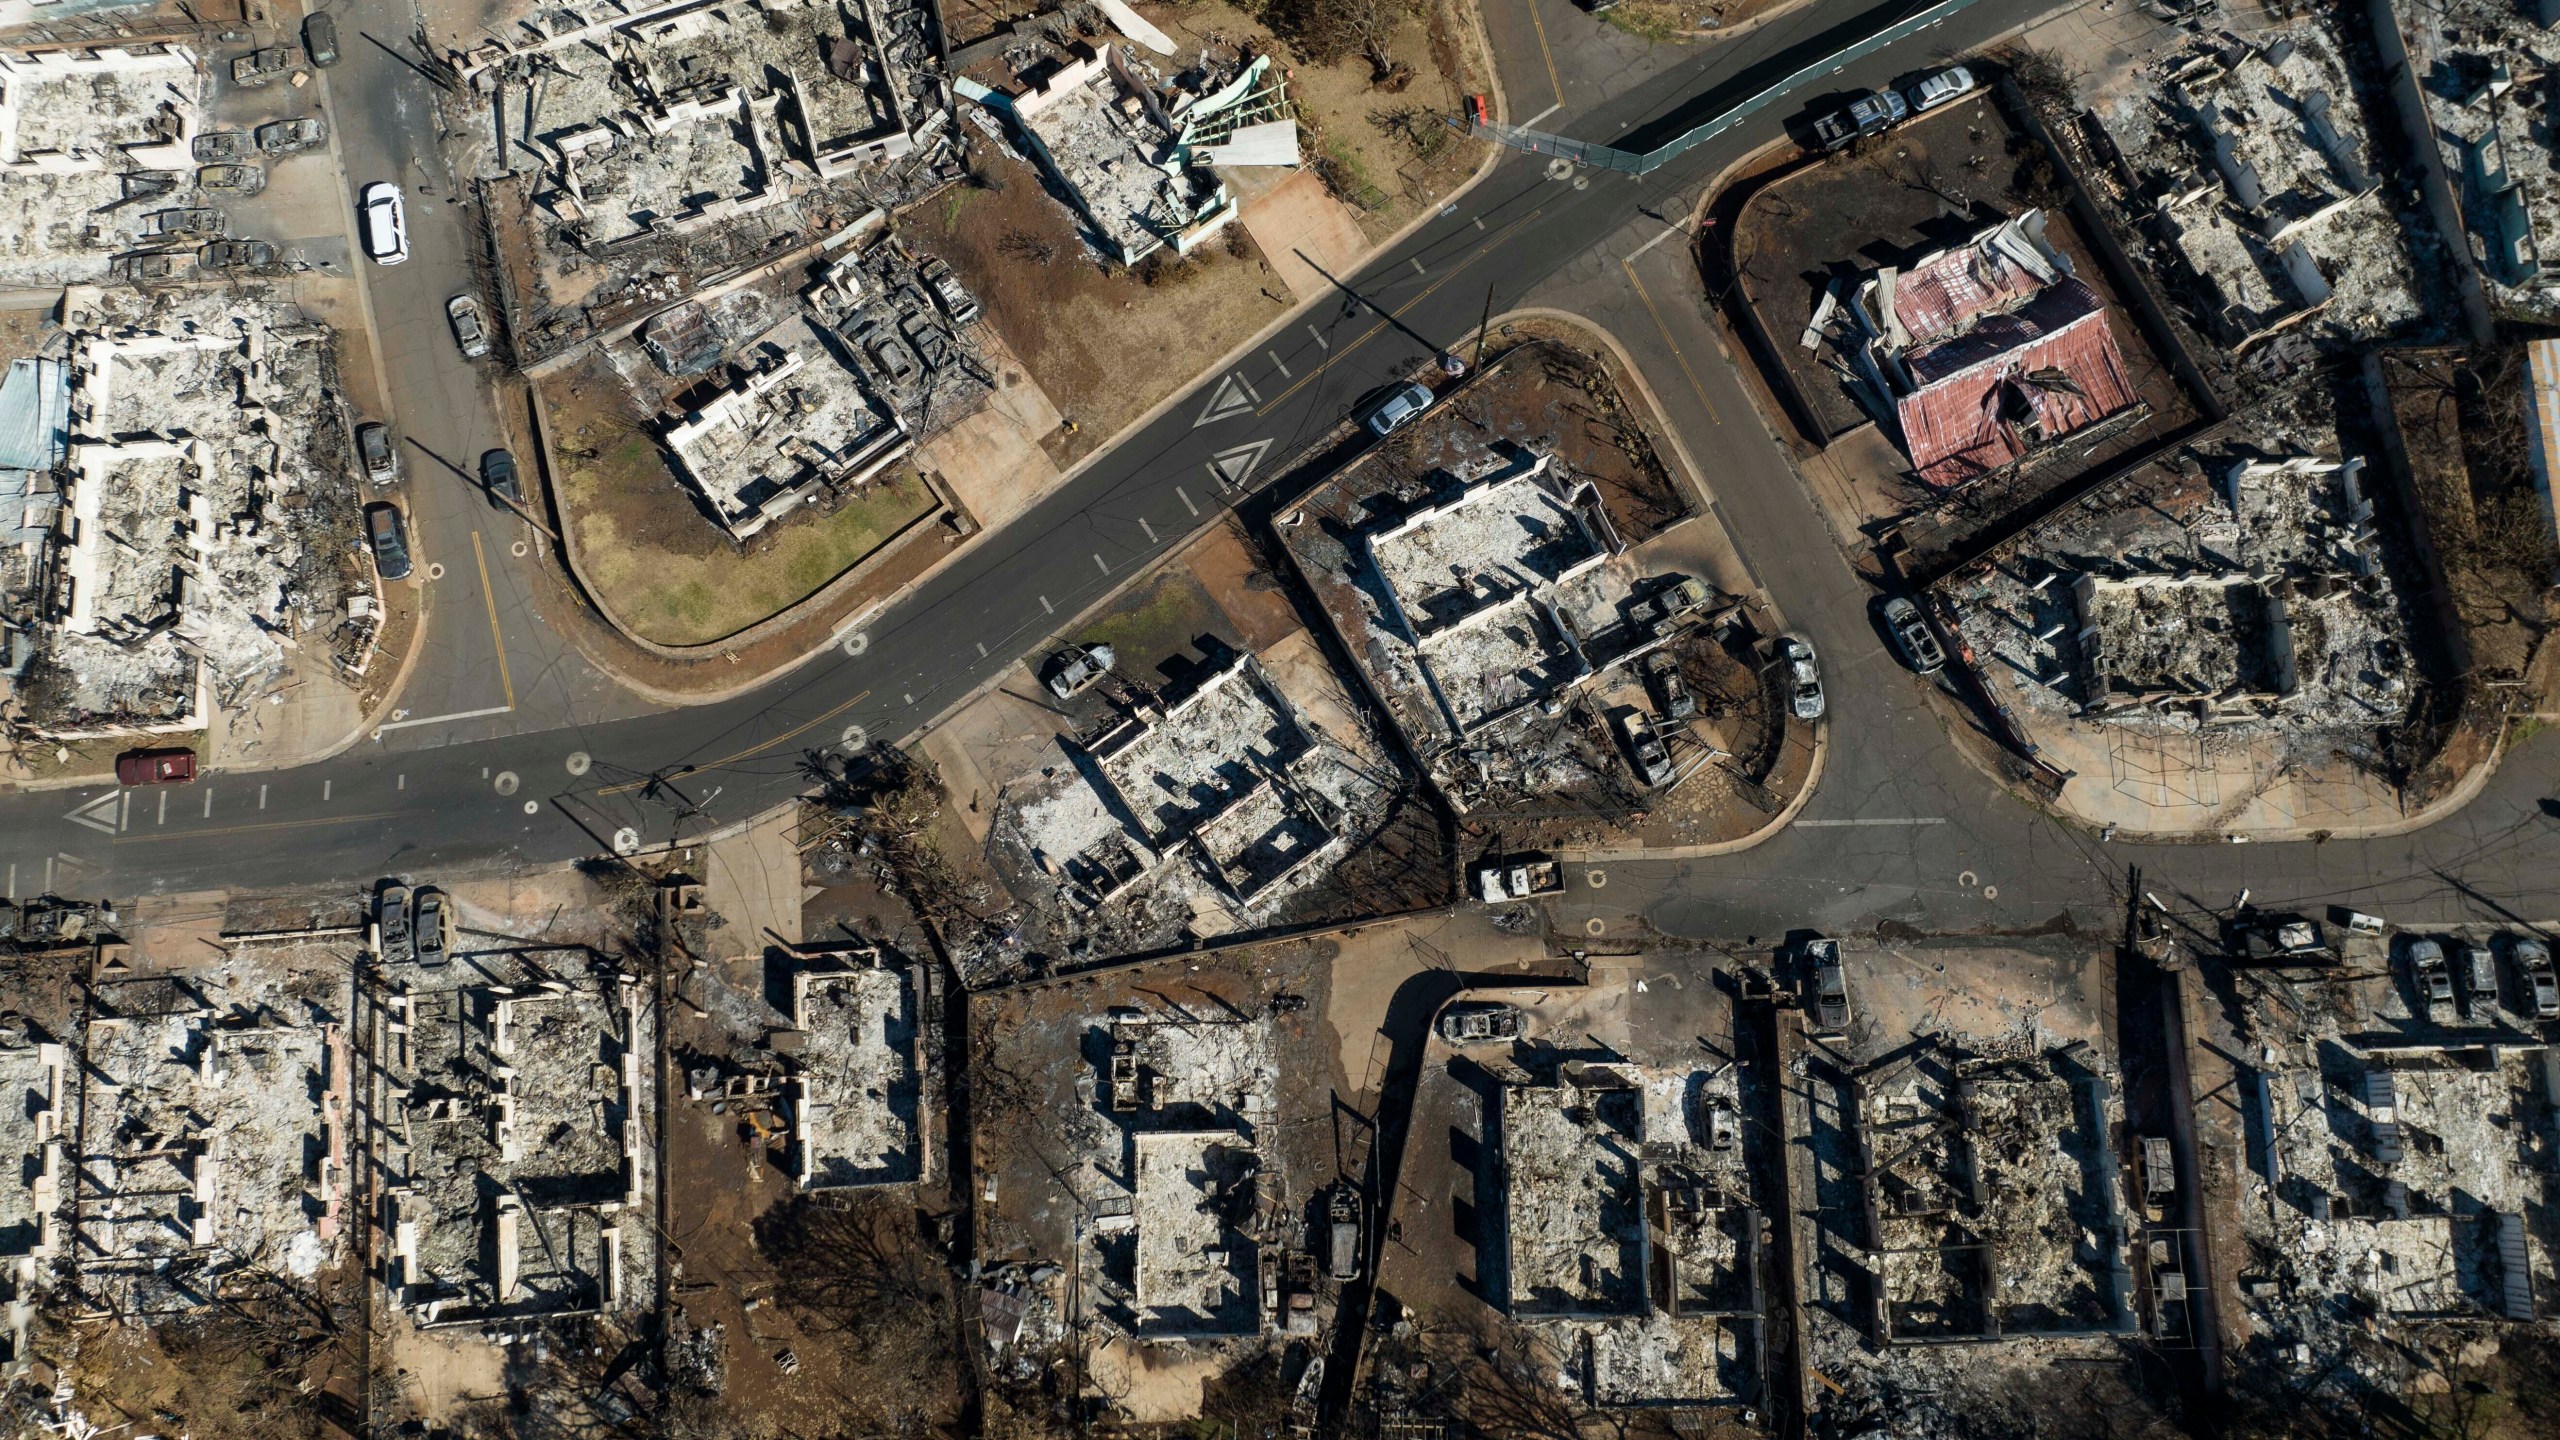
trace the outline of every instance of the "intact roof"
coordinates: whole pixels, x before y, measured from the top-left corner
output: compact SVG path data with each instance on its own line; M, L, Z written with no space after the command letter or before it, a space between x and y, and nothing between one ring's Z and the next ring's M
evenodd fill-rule
M2019 459L2031 447L2017 425L2020 409L2032 416L2045 442L2067 435L2130 408L2138 400L2098 296L2081 281L2066 276L2006 314L1987 316L1962 336L1911 354L1906 361L1916 388L1897 402L1897 415L1915 471L1931 486L1953 486ZM2052 384L2026 383L2026 377L2057 371L2079 394Z
M4 379L0 379L0 470L48 470L63 464L68 432L68 390L65 384L65 368L59 360L23 358L12 361Z

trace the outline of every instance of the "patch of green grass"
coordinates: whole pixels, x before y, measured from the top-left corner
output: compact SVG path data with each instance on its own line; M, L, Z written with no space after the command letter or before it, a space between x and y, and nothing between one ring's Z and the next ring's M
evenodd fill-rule
M1174 564L1122 598L1119 607L1099 617L1074 636L1083 643L1108 643L1117 651L1121 674L1136 678L1151 678L1157 664L1188 647L1202 633L1225 634L1229 628L1224 612L1188 567Z
M947 194L944 205L943 218L943 228L946 234L956 233L963 212L973 192L967 186L954 186Z

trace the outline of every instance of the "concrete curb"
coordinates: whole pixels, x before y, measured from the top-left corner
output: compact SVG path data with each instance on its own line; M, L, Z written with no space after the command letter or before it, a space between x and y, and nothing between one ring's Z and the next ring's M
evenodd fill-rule
M1758 846L1788 827L1815 795L1827 766L1830 727L1827 719L1821 722L1814 738L1812 763L1797 793L1783 809L1762 826L1738 839L1684 846L1611 850L1558 850L1559 859L1572 863L1668 860L1706 858L1741 852Z
M1320 295L1302 299L1180 384L1106 442L1060 473L1046 494L1058 493L1086 468L1113 454L1132 437L1189 397L1202 381L1227 369L1330 296ZM834 635L824 644L815 644L804 653L717 690L698 692L670 691L630 675L624 667L586 645L575 645L583 656L617 684L643 698L675 708L720 704L790 673L832 646ZM691 662L715 660L729 653L728 640L708 642L703 650L666 655L654 644L634 635L592 598L593 592L568 558L569 544L564 540L560 548L576 599L624 642L667 658ZM1476 171L1442 197L1438 207L1423 210L1389 236L1366 249L1351 269L1366 267L1483 182L1506 152L1489 143ZM1036 501L999 526L980 528L939 560L871 608L873 614L894 607L960 557L973 544L1034 513ZM1508 103L1477 4L1462 5L1467 32L1498 108L1507 113ZM901 742L933 728L958 709L982 695L989 686L979 686L900 738ZM540 420L540 405L529 404L547 478L552 466L547 426ZM750 629L780 621L786 612L778 612ZM812 604L823 591L795 603L795 608ZM570 533L563 517L562 535Z

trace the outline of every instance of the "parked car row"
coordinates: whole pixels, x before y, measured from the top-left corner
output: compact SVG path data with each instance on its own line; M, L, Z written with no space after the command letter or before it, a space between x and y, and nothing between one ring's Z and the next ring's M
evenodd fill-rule
M396 881L386 881L377 892L375 950L383 964L414 963L429 966L443 965L449 959L452 933L447 897L433 887L423 886L413 889Z
M1924 75L1907 87L1869 91L1853 96L1845 107L1814 120L1814 136L1824 150L1838 150L1864 137L1879 134L1898 123L1955 101L1979 87L1968 67L1956 66Z
M2501 997L2495 942L2459 941L2449 957L2444 941L2420 935L2409 939L2404 947L2412 992L2426 1010L2458 1003L2462 1013L2477 1021L2498 1017ZM2549 946L2537 938L2511 937L2504 946L2516 980L2520 1012L2538 1021L2560 1019L2560 976L2556 976Z

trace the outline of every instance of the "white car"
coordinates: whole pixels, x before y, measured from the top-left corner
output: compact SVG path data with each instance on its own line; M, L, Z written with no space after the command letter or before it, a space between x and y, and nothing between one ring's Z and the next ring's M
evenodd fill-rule
M1429 407L1434 397L1429 388L1418 382L1407 382L1370 403L1359 414L1359 422L1376 437L1383 438L1421 414Z
M1826 710L1826 697L1821 683L1816 653L1807 642L1792 636L1783 636L1777 643L1777 657L1787 665L1786 685L1789 694L1791 713L1799 720L1810 722L1820 719Z
M379 264L390 265L402 263L410 256L405 227L405 206L402 190L392 182L372 182L361 193L360 218L364 246L367 254Z
M1978 83L1965 66L1955 66L1923 77L1903 93L1913 114L1924 113L1960 98L1976 89Z

